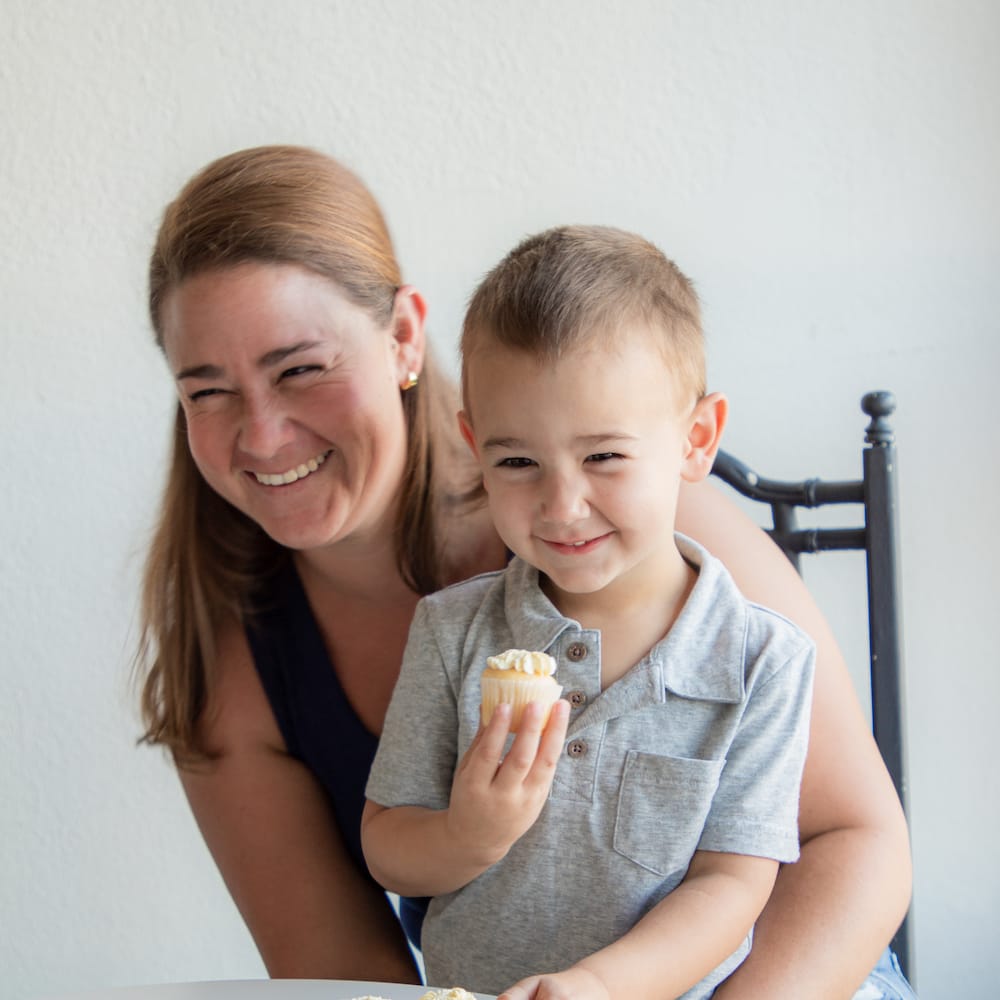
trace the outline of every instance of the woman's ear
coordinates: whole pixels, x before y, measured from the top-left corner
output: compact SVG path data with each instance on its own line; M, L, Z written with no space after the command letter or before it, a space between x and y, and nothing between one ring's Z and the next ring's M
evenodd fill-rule
M728 415L728 401L722 393L717 392L706 395L697 402L691 415L687 439L687 447L681 470L681 477L688 482L697 482L707 477L710 473L721 442L722 435Z
M422 370L426 351L425 321L427 312L426 302L420 292L412 286L404 285L397 290L394 304L392 324L393 348L395 356L397 381L401 388L412 386Z

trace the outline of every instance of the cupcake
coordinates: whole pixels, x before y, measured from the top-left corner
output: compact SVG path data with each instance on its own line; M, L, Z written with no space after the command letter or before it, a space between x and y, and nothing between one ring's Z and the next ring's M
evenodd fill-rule
M512 705L511 732L517 732L525 705L533 701L543 702L547 707L543 725L547 721L548 711L561 694L562 688L553 677L556 667L555 660L547 653L512 649L487 658L487 664L481 676L481 708L483 725L487 725L497 704L506 703Z

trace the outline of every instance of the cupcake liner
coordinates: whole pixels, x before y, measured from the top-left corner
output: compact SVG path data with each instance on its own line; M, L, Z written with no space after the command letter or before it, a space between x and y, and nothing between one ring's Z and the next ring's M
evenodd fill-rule
M517 677L511 679L486 677L481 678L482 722L484 726L488 723L496 706L505 702L512 706L510 732L518 731L525 706L533 701L543 702L549 709L561 694L563 688L550 677L537 678L524 676L524 680ZM542 726L547 722L547 712Z

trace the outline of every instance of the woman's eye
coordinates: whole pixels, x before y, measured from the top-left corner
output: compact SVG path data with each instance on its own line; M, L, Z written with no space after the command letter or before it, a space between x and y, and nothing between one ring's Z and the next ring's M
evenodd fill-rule
M225 391L218 388L206 388L190 393L188 397L191 402L196 402L205 400L213 396L220 395Z
M531 467L534 463L531 459L523 457L512 457L502 459L497 462L497 467L504 468L513 468L517 469Z

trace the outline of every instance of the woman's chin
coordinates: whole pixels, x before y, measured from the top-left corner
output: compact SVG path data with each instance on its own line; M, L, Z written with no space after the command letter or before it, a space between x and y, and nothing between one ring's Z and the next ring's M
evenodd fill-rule
M298 551L307 551L325 546L336 540L336 531L327 524L316 522L311 522L304 518L272 519L257 518L257 523L273 541L286 548Z

